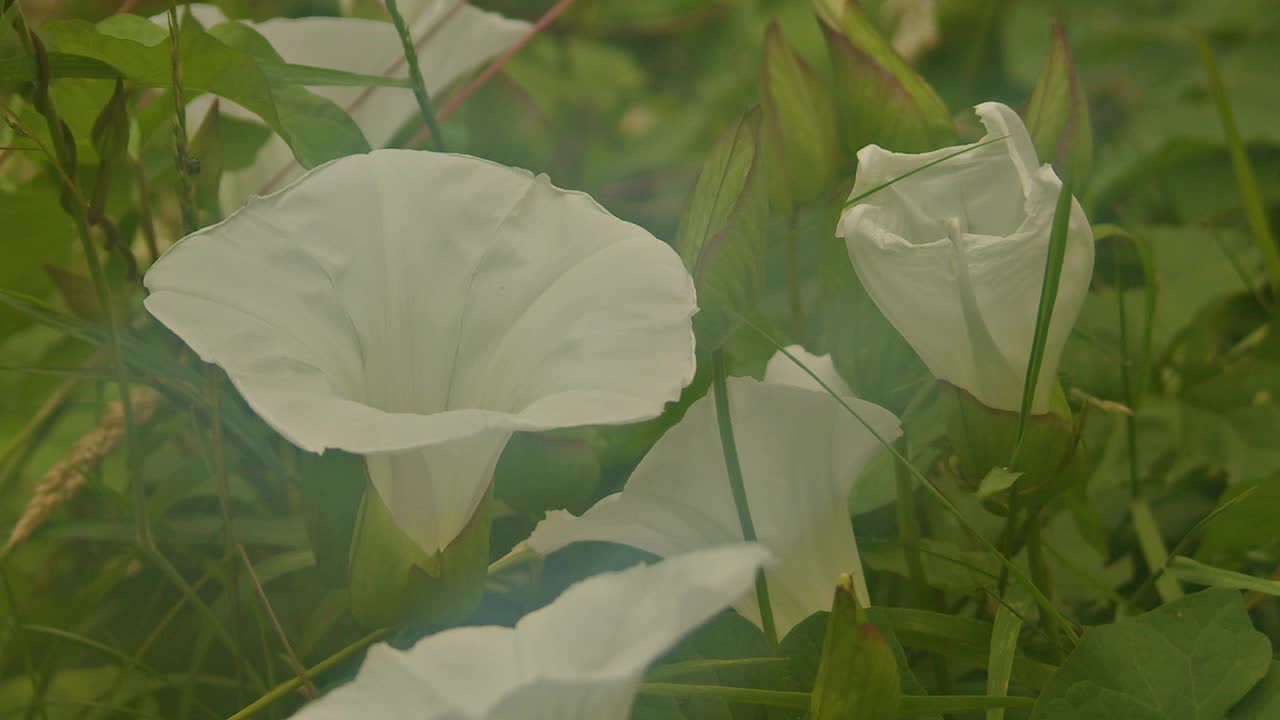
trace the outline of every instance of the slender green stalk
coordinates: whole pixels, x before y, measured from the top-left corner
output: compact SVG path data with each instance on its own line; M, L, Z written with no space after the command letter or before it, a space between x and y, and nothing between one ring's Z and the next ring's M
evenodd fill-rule
M383 638L390 632L391 628L384 628L374 631L306 670L305 678L313 678L323 674ZM256 715L303 685L306 680L301 676L297 676L274 687L257 700L231 716L226 720L246 720Z
M1270 226L1266 210L1235 116L1232 106L1213 54L1204 36L1193 29L1193 34L1198 47L1223 129L1249 227L1262 254L1272 290L1280 290L1280 250Z
M977 150L988 145L1005 140L1010 136L1005 135L968 146L937 159L926 163L876 186L844 202L844 207L849 207L858 203L870 196L918 173L957 157Z
M727 373L722 351L717 350L712 354L713 372L713 392L720 435L730 486L744 539L751 543L758 540L751 514L733 431L727 384ZM755 587L764 633L772 650L777 648L779 639L776 630L766 578L763 569L757 573Z
M386 7L400 38L408 67L414 94L421 114L432 136L436 149L443 152L445 148L442 132L431 102L420 67L418 54L408 27L397 5L397 0L386 0Z

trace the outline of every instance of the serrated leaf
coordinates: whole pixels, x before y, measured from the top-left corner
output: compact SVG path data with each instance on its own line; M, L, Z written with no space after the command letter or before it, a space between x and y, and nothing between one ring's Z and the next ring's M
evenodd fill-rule
M1254 629L1238 592L1214 589L1190 595L1141 616L1090 629L1042 693L1032 711L1031 720L1198 720L1223 717L1267 672L1271 664L1271 646L1266 636Z
M724 343L737 323L736 316L748 314L759 295L763 273L765 229L768 212L767 188L759 142L762 122L761 110L757 107L738 117L714 145L703 167L679 226L675 247L694 280L700 309L693 321L700 351L714 350Z

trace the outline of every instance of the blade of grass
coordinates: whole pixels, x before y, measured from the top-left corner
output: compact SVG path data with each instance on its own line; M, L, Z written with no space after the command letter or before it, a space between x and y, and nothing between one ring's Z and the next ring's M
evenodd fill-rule
M952 159L977 150L983 147L1005 140L1009 136L1002 136L971 145L929 162L870 189L845 201L844 207L849 207L858 203L874 194L918 173Z
M1239 189L1248 226L1263 256L1268 278L1273 289L1280 289L1280 251L1270 226L1265 206L1236 120L1234 111L1211 49L1205 37L1193 29L1192 34L1198 47L1210 89L1226 139L1228 150Z
M988 659L986 692L988 696L999 697L1007 696L1018 639L1023 623L1011 607L1002 603L997 610L993 625L990 641L990 650ZM1004 708L989 708L986 712L986 720L1004 720Z
M645 676L646 680L651 682L662 681L691 674L722 669L771 665L776 665L788 662L787 658L775 657L759 657L755 658L719 659L706 659L675 662L652 668Z
M1010 467L1016 467L1030 419L1057 297L1066 250L1072 205L1071 174L1068 169L1062 180L1062 186L1057 199L1050 235L1042 286L1024 383L1017 435Z
M1155 579L1155 586L1162 602L1168 603L1183 597L1183 592L1177 578L1163 572L1169 557L1159 527L1144 497L1138 497L1131 502L1131 515L1141 551L1151 574Z
M1174 556L1169 563L1166 573L1184 582L1214 587L1244 590L1280 597L1280 581L1257 577L1243 573L1228 570L1202 563L1185 556Z

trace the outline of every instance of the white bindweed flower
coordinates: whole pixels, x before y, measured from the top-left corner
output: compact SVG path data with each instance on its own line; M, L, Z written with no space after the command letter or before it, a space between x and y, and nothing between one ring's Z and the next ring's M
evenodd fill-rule
M845 238L854 268L870 296L937 378L962 388L991 408L1018 412L1033 338L1056 201L1063 184L1049 165L1041 165L1023 123L1011 109L999 103L984 103L975 108L988 132L981 142L1003 139L942 162L885 187L844 212L836 233ZM1064 265L1032 410L1038 414L1048 412L1061 353L1083 303L1091 280L1094 254L1093 234L1082 208L1073 199ZM873 145L861 149L853 197L969 146L946 148L918 155L894 153Z
M696 308L692 281L674 250L642 229L613 217L585 194L557 189L543 177L467 156L385 149L328 162L279 193L255 200L223 222L187 236L162 257L146 275L147 309L210 363L220 364L254 411L294 444L316 453L330 447L365 455L371 479L398 525L430 555L446 547L466 524L487 491L495 464L511 433L592 424L617 424L655 417L693 377L694 363L691 317Z
M399 5L419 49L419 61L428 93L433 95L448 87L454 80L510 47L528 31L530 25L464 4L458 9L456 0L404 0ZM391 22L358 18L306 17L302 18L276 18L248 25L268 40L285 62L340 70L369 75L408 77L402 44ZM358 125L373 148L385 147L399 128L421 112L410 88L334 86L309 88L343 108ZM220 195L224 209L233 209L253 195L264 194L284 186L303 172L285 141L273 134L248 167L225 174ZM215 6L195 4L190 6L197 20L208 27L227 20ZM214 98L204 95L190 103L188 117L198 124ZM260 122L256 115L224 99L220 105L222 112L238 119ZM165 23L163 15L154 18Z
M730 412L751 513L759 542L771 550L778 563L766 570L775 623L781 635L815 611L828 609L838 576L849 571L859 578L861 601L867 602L858 553L848 511L848 498L861 470L881 446L874 436L805 374L802 379L784 367L792 361L772 362L765 382L735 376L728 383ZM549 513L527 542L533 550L545 554L578 541L606 541L629 545L663 557L744 539L730 489L718 427L714 398L710 394L691 405L684 418L661 438L638 465L621 492L602 499L579 518L562 511ZM846 397L846 401L888 442L900 435L898 419L873 403ZM760 625L761 612L753 594L735 605L744 616ZM796 355L807 364L816 357ZM838 381L833 372L824 381Z
M549 605L522 618L514 628L486 626L458 628L427 637L405 652L383 645L373 646L354 680L313 703L294 716L299 720L405 720L626 720L646 668L682 638L749 590L757 571L767 560L768 552L756 544L738 544L687 554L651 565L594 576L573 585Z

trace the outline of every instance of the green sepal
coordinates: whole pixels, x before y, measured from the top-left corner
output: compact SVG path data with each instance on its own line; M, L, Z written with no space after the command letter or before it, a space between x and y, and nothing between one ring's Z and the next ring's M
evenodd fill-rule
M351 611L356 620L367 627L382 627L407 622L432 626L456 624L473 611L481 602L489 559L489 534L492 518L492 492L487 493L463 531L442 551L429 556L395 525L389 510L370 483L366 488L356 521L349 566Z

